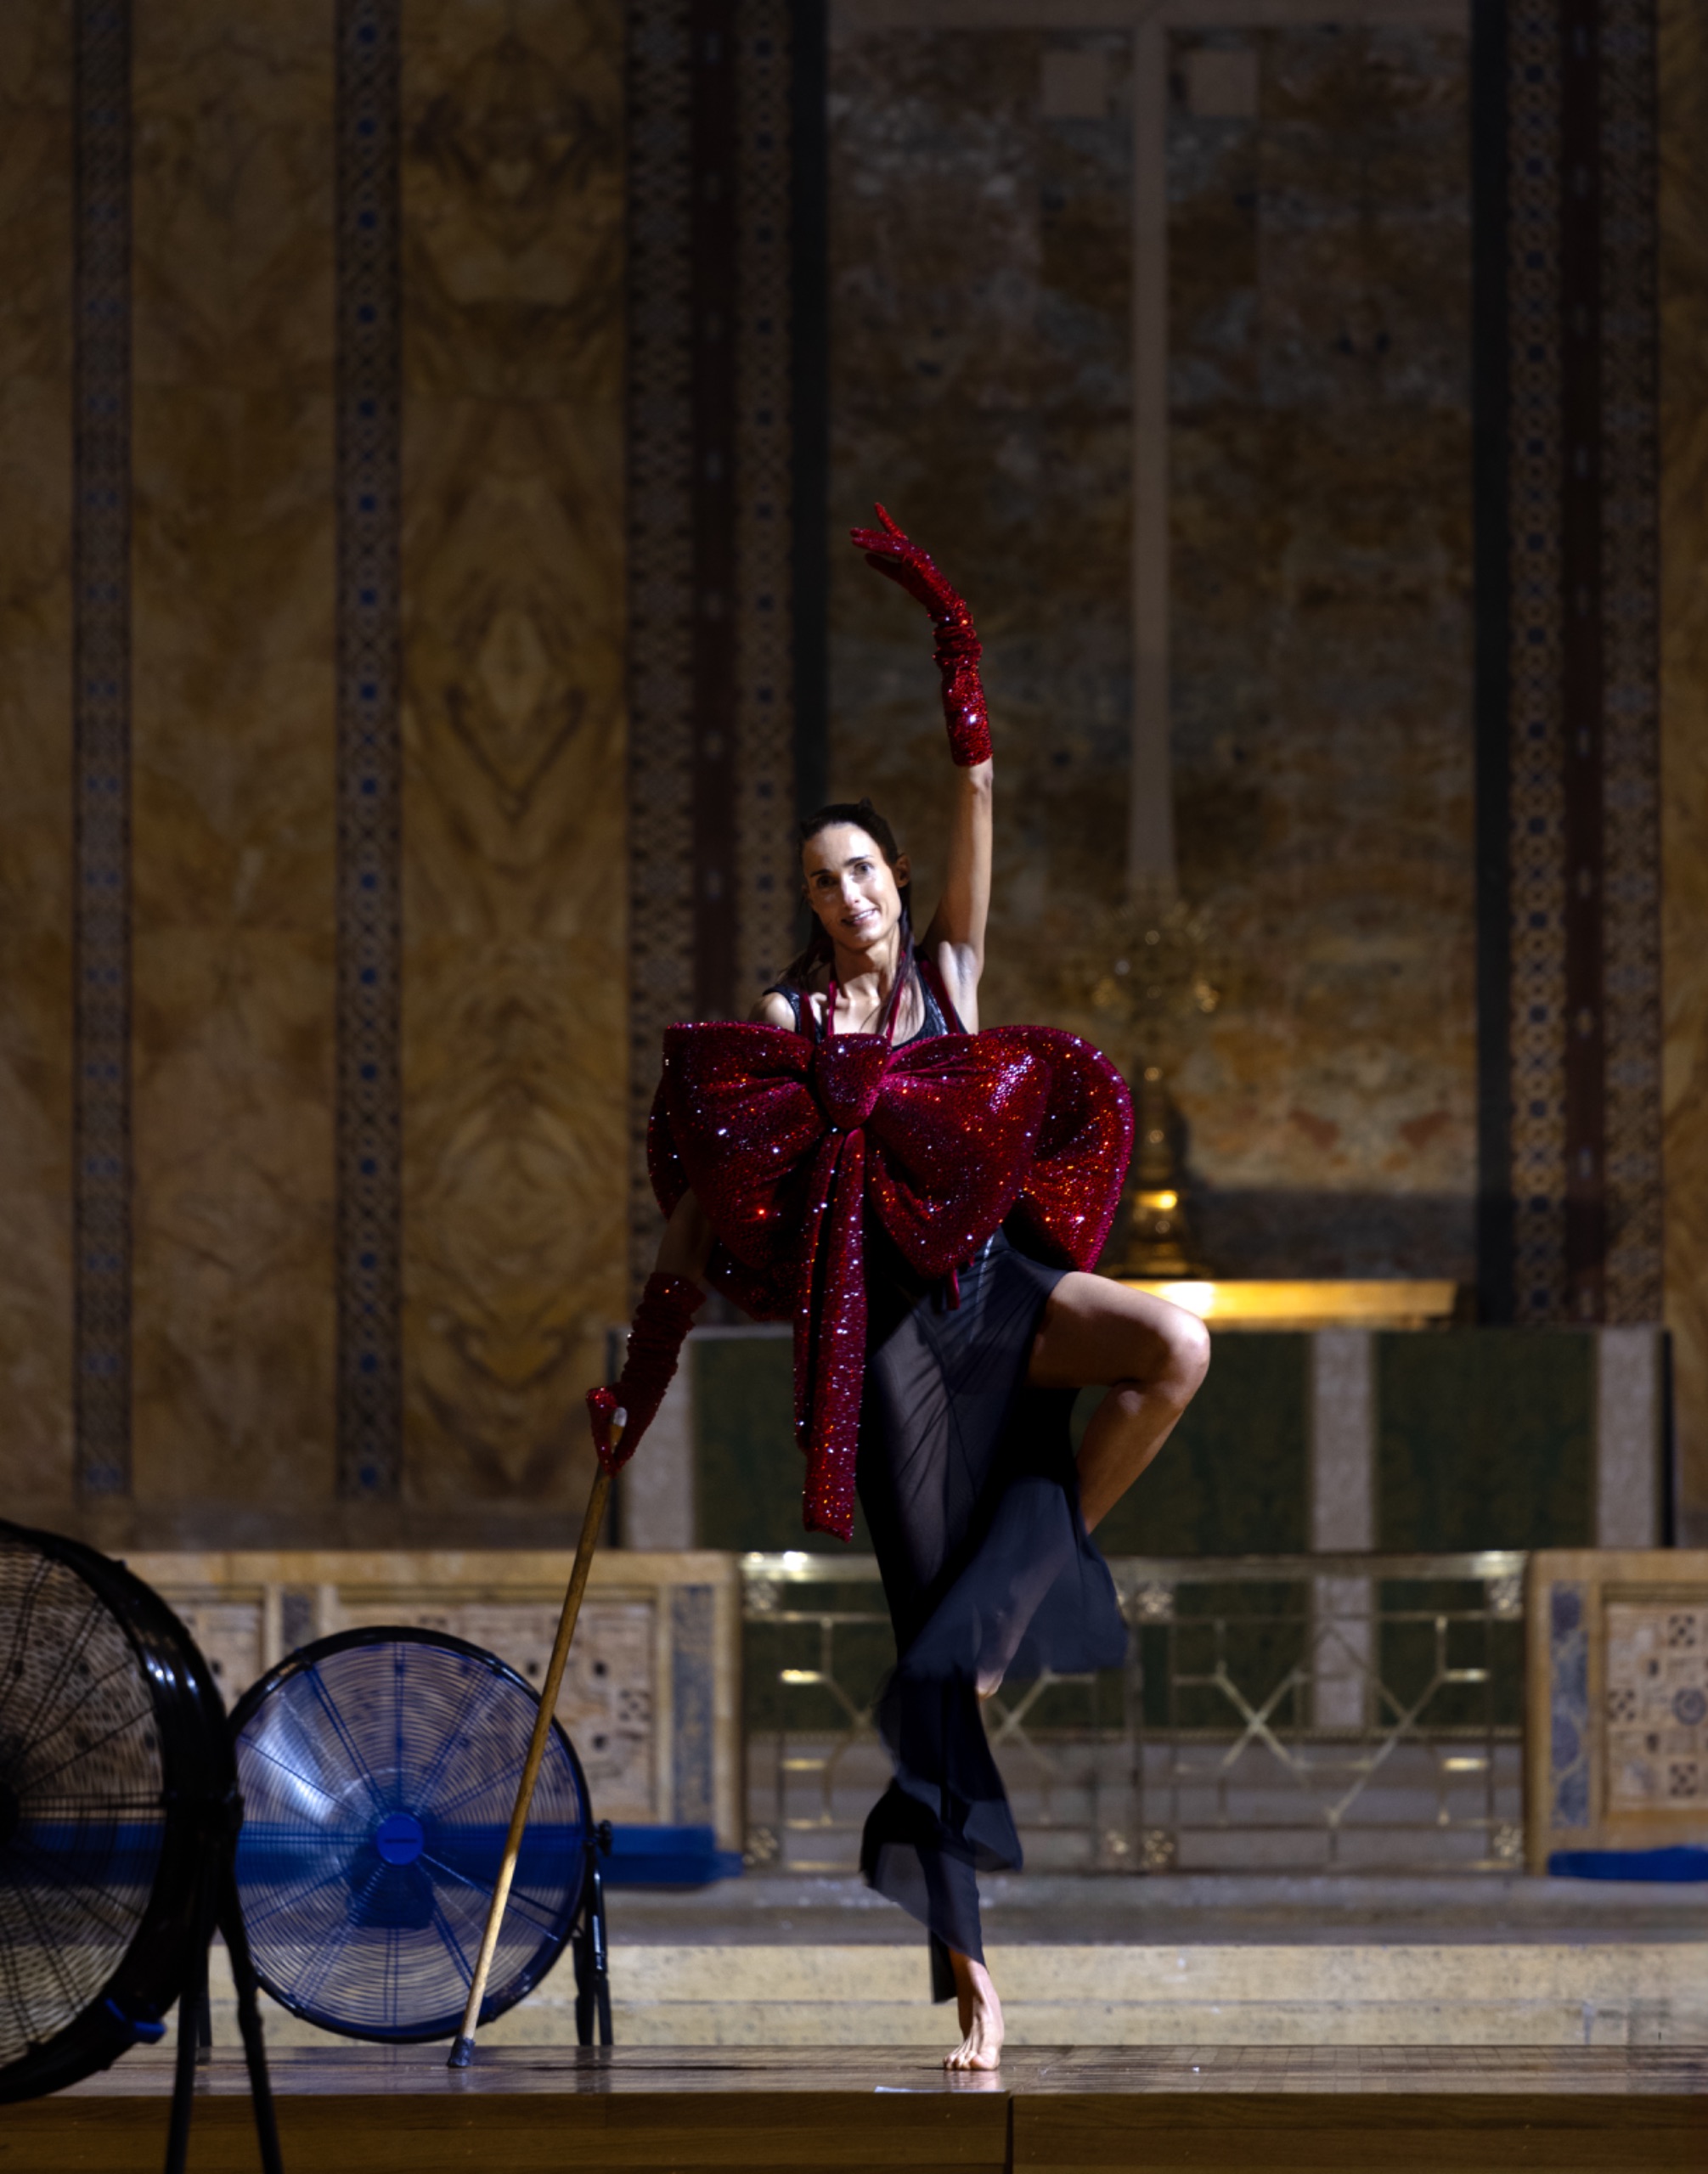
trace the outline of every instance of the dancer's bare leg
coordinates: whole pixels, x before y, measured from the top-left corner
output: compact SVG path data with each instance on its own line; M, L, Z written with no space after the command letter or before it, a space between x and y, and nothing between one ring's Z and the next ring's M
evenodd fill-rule
M1095 1526L1152 1462L1201 1383L1210 1357L1208 1333L1198 1317L1170 1303L1091 1274L1070 1273L1056 1286L1034 1342L1027 1380L1035 1386L1061 1388L1105 1383L1110 1390L1086 1428L1077 1461L1082 1514L1088 1530ZM975 1686L981 1700L991 1697L1001 1683L1005 1664L996 1659L981 1665ZM1013 1625L1016 1640L1024 1624Z
M1209 1340L1201 1320L1181 1308L1101 1277L1077 1272L1065 1276L1055 1287L1034 1344L1027 1379L1034 1386L1067 1388L1106 1383L1110 1390L1086 1429L1077 1462L1084 1519L1088 1530L1101 1519L1152 1462L1203 1378L1209 1360ZM963 2042L944 2062L949 2070L995 2070L1000 2064L1004 2028L1000 1999L985 1967L950 1951ZM989 1698L1001 1686L999 1665L976 1683L979 1698Z
M1042 1387L1108 1386L1109 1392L1086 1428L1077 1460L1084 1523L1092 1529L1154 1458L1204 1377L1209 1360L1209 1335L1198 1317L1164 1300L1097 1276L1074 1271L1060 1280L1049 1300L1029 1369L1028 1381Z
M1087 1529L1095 1526L1153 1461L1204 1377L1209 1360L1209 1338L1200 1319L1180 1307L1102 1277L1074 1271L1056 1285L1034 1345L1027 1380L1034 1386L1068 1388L1104 1383L1110 1390L1085 1431L1077 1461L1083 1515ZM990 2070L999 2066L1004 2028L1000 1999L984 1967L950 1951L963 2042L944 2063L950 2070ZM978 1695L988 1699L1000 1687L1001 1670L978 1678Z
M986 1967L950 1950L950 1959L956 1988L958 2018L963 2036L961 2044L943 2060L944 2068L955 2070L993 2070L999 2067L1004 2036L1004 2020L1000 2000Z

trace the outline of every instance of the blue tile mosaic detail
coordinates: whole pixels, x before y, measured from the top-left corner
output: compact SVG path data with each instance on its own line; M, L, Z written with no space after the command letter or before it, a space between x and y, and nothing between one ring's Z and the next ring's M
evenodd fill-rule
M340 0L337 14L337 368L338 1231L338 1473L341 1494L365 1498L395 1496L401 1484L399 991L400 988L399 498L400 427L399 298L399 0Z
M73 647L75 840L74 1020L75 1470L84 1496L123 1495L130 1490L132 1354L131 906L131 16L130 0L81 0L76 12Z
M714 1822L713 1753L714 1683L714 1591L710 1585L684 1585L672 1592L673 1820L682 1824L707 1824Z
M1549 1825L1553 1829L1582 1830L1590 1826L1590 1744L1587 1586L1562 1581L1549 1588L1547 1622L1549 1666Z

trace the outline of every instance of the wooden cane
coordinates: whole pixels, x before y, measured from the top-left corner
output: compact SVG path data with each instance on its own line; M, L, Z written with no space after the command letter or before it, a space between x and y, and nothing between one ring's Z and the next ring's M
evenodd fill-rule
M471 2064L476 2031L539 1769L555 1709L560 1687L608 1498L612 1477L601 1462L589 1495L578 1546L544 1683L530 1744L519 1783L460 2031L454 2043L447 2066L460 2070ZM619 1408L612 1416L610 1441L614 1452L626 1425L627 1413Z

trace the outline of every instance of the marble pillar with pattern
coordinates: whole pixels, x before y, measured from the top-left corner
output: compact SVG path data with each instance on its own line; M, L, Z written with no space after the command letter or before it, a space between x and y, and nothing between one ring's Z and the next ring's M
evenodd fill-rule
M0 1254L0 1377L8 1383L6 1490L13 1515L64 1523L73 1491L72 1070L73 764L70 671L73 438L73 88L70 11L59 0L22 0L0 13L0 138L8 146L0 197L0 492L9 511L0 528L0 977L6 1022L0 1033L0 1191L8 1236Z
M428 0L407 12L403 64L403 995L404 1501L416 1511L516 1516L579 1501L592 1468L582 1393L603 1373L605 1326L625 1311L626 841L624 750L623 11L615 0L475 8Z
M135 1212L134 1494L170 1520L288 1509L331 1494L334 980L333 830L333 10L331 0L260 0L238 14L217 0L137 11L134 54L133 741Z

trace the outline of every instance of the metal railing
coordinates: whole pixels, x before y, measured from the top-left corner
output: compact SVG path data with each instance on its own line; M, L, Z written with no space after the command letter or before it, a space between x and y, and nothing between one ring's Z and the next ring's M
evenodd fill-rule
M1513 1551L1445 1555L1112 1559L1131 1637L1125 1667L1085 1677L1044 1676L1005 1685L984 1711L1030 1867L1053 1870L1501 1871L1522 1861L1523 1595L1525 1556ZM874 1558L795 1553L743 1557L748 1862L757 1870L849 1873L856 1868L860 1825L888 1776L871 1706L893 1653Z

